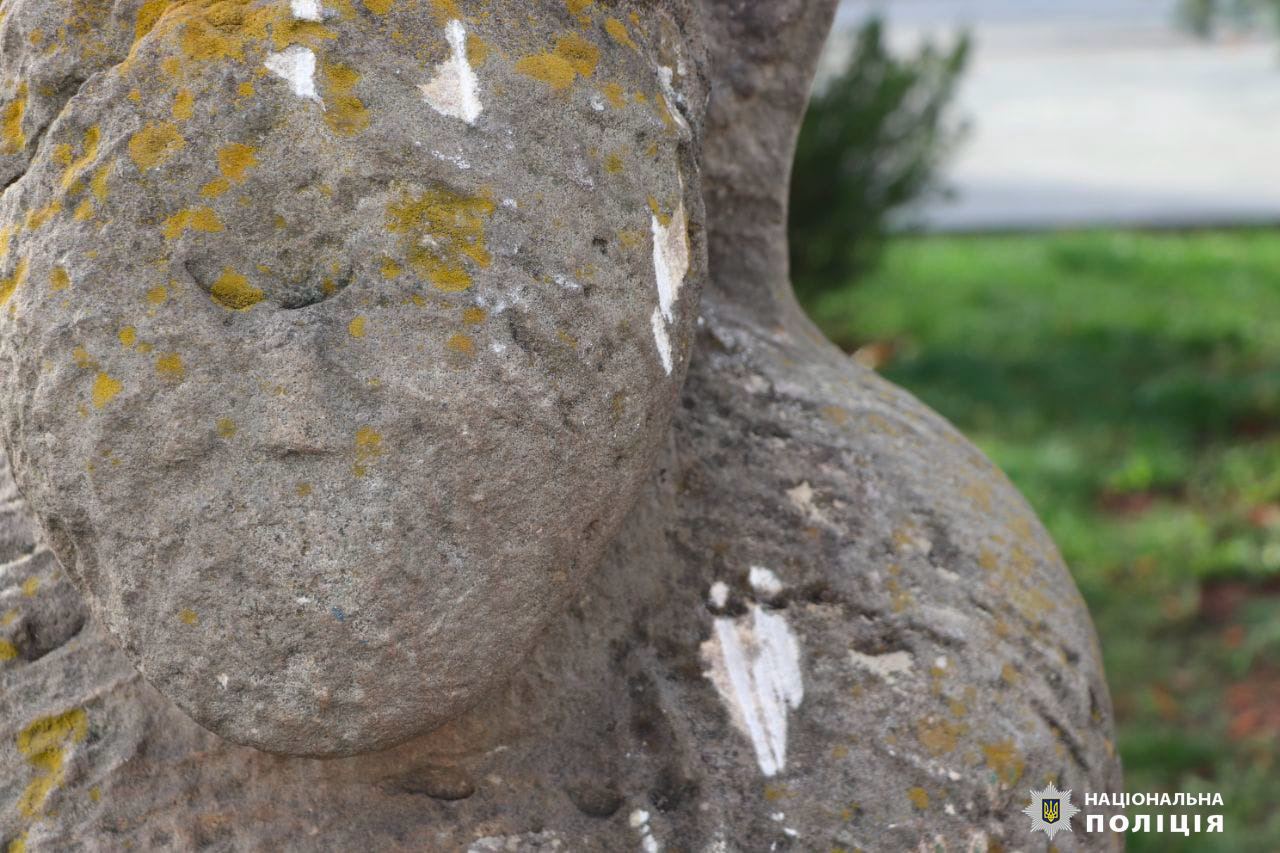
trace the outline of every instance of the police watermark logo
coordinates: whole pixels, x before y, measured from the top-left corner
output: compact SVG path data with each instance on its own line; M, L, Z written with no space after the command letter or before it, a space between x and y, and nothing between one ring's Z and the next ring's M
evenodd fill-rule
M1032 819L1031 832L1042 831L1051 839L1060 831L1073 832L1070 822L1071 818L1081 811L1071 803L1071 790L1063 792L1058 790L1052 781L1042 791L1030 790L1031 802L1022 812Z

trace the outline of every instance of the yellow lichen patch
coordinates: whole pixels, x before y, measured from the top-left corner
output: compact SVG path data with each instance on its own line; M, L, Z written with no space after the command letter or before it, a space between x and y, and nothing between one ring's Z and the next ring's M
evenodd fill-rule
M476 307L470 307L463 310L463 321L470 325L476 325L484 322L487 317L487 313L484 309Z
M154 305L159 305L164 303L168 297L168 288L162 285L159 285L148 290L146 297L148 303Z
M247 278L228 266L213 285L210 294L214 302L228 309L240 311L247 310L263 300L264 293L250 284Z
M362 0L364 6L370 11L378 15L385 15L389 13L394 4L394 0Z
M80 369L98 369L100 365L88 352L84 347L75 347L72 353L73 360Z
M928 794L922 787L912 787L907 792L907 797L916 808L921 810L925 810L929 807L930 799Z
M55 216L63 211L63 203L56 199L43 207L28 212L25 222L25 228L29 231L35 231L41 229Z
M554 53L572 66L575 72L585 78L593 75L600 60L600 50L594 45L575 33L566 33L558 39Z
M1010 663L1005 663L1002 668L1001 673L1001 678L1006 684L1011 686L1016 684L1019 679L1019 674L1016 668Z
M1002 783L1008 786L1014 785L1021 778L1024 768L1024 762L1010 739L1001 742L989 744L982 747L987 766L993 771Z
M250 82L245 81L239 84L237 88L237 93L240 98L249 98L255 96L255 86Z
M624 90L621 85L615 82L608 82L603 87L603 92L610 105L616 108L620 109L626 106L626 95Z
M69 288L71 283L69 275L65 268L58 266L52 269L50 275L50 289L55 292L63 291Z
M432 9L438 21L442 23L462 18L462 14L457 4L456 0L431 0Z
M323 68L326 84L325 103L326 109L324 115L325 121L334 132L344 136L354 136L368 128L370 121L369 112L362 101L353 93L362 76L353 69L342 64L326 63Z
M102 409L123 390L123 384L115 379L105 372L99 372L96 377L92 389L92 401L95 409Z
M135 31L134 38L135 42L139 41L147 35L154 27L166 9L170 4L170 0L148 0L139 8L135 21Z
M179 353L171 353L160 357L156 360L155 367L157 374L163 378L176 381L180 381L185 378L185 368Z
M131 158L140 170L145 171L156 168L185 146L185 140L172 123L163 122L149 124L132 136L128 145Z
M616 18L611 17L606 20L605 25L606 31L613 40L622 45L634 49L639 49L631 37L624 23L620 20Z
M96 171L90 182L90 188L96 200L100 203L105 202L108 196L108 181L112 163L105 163Z
M97 158L101 134L99 125L93 125L85 131L81 147L81 155L66 164L66 169L61 180L61 185L64 190L68 190L75 186L81 176ZM71 146L67 146L68 153Z
M216 426L218 434L221 438L228 439L233 438L239 429L233 419L224 417L217 421Z
M959 738L967 730L964 725L945 720L930 720L919 722L916 729L917 738L929 753L936 757L947 754L955 750Z
M173 105L171 111L175 120L184 121L190 119L194 114L194 94L188 89L181 89L176 93Z
M606 159L604 165L605 171L610 174L619 174L623 172L625 168L622 157L617 153L612 153Z
M188 607L179 612L178 617L182 623L189 626L195 626L198 622L198 616L196 612Z
M359 339L365 337L366 331L366 326L367 322L365 316L358 316L351 320L348 326L348 330L351 337Z
M310 496L314 490L310 483L303 482L298 484L295 490L295 494L300 498L305 498Z
M571 14L577 16L594 4L594 0L565 0L565 4Z
M672 220L671 215L663 212L661 205L654 196L650 195L647 200L652 213L658 220L661 225L665 227L670 225Z
M117 336L122 346L126 348L131 348L137 343L137 336L136 329L132 326L126 326L121 329Z
M618 240L623 249L634 249L644 245L644 236L641 232L633 230L620 230L618 233Z
M492 199L483 196L465 197L444 189L433 189L416 196L406 192L388 206L388 229L393 233L402 235L408 262L417 273L431 282L436 288L446 292L462 292L471 286L472 278L466 267L467 260L482 268L490 266L492 259L487 249L485 235L485 222L497 209Z
M552 54L538 54L521 58L516 65L516 70L520 73L549 85L556 90L567 90L577 78L574 67L562 57Z
M205 184L201 189L200 194L202 197L212 199L217 198L226 193L231 187L230 181L225 178L217 178Z
M383 278L388 280L392 280L400 276L402 272L402 268L392 258L384 258L381 267L380 271Z
M21 587L23 594L27 597L34 597L40 586L40 579L35 576L31 576L24 581Z
M232 181L239 182L243 181L246 171L259 165L259 161L256 157L257 149L250 146L238 143L231 143L219 149L217 156L220 172L226 178Z
M336 40L338 34L322 23L298 19L291 16L280 17L274 22L272 40L275 50L283 50L292 45L299 44L318 50L323 42Z
M383 454L383 435L369 427L363 427L357 431L355 438L355 463L353 467L353 472L358 478L367 475L367 465Z
M25 114L28 96L28 88L25 82L19 85L16 97L6 105L0 112L0 153L11 155L21 152L25 147L27 141L22 125Z
M11 660L18 656L18 651L11 641L0 639L0 662Z
M175 240L188 230L210 233L218 233L224 231L224 226L214 210L206 207L184 209L166 219L161 231L167 240Z
M99 786L93 786L88 792L90 800L95 803L99 802L101 798L101 790Z
M247 45L265 40L269 25L274 22L287 23L290 19L287 7L283 9L276 5L258 7L244 0L202 0L198 2L170 3L170 8L157 23L156 30L163 29L166 34L176 32L178 44L188 61L201 62L231 59L244 60Z
M17 735L17 749L35 770L35 776L24 791L18 802L19 814L31 819L40 814L50 794L64 782L66 747L84 740L87 734L87 715L83 709L74 709L64 713L36 719Z
M484 65L490 55L491 49L488 43L477 35L471 34L467 36L466 47L466 54L468 62L473 68L478 68Z
M475 342L470 336L460 333L456 333L449 338L446 343L446 347L451 351L468 356L474 355L475 351Z
M17 263L11 276L5 279L0 279L0 306L7 304L16 291L24 282L26 278L29 264L27 258L22 258Z

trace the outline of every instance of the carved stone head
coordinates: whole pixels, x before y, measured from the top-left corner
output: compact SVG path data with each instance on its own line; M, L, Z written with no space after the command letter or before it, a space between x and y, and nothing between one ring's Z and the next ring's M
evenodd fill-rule
M57 44L5 46L2 101L9 103L1 164L19 179L0 200L0 384L3 436L19 482L63 565L105 625L151 683L218 735L276 752L313 755L351 754L386 747L458 715L514 667L600 555L650 469L681 384L705 265L696 142L706 97L696 20L684 2L377 0L198 0L76 3L16 3L12 15L57 36ZM87 6L96 20L59 26Z

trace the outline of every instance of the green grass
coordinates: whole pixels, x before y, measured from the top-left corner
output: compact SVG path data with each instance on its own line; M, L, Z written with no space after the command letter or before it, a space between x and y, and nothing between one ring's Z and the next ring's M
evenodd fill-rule
M1092 610L1106 658L1129 791L1218 791L1224 795L1227 833L1179 841L1167 834L1130 835L1129 850L1280 851L1280 236L1260 231L1162 235L1118 232L1055 235L902 239L891 244L882 265L862 282L810 298L809 310L831 337L851 351L891 353L881 371L952 420L1010 474L1052 531Z

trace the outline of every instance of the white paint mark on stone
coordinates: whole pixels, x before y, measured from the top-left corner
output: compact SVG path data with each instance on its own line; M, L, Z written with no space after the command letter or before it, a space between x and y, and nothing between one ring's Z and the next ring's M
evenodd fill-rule
M850 651L850 656L854 664L863 668L889 681L893 681L896 675L909 673L914 669L914 657L908 651L898 651L880 655L867 655L854 651Z
M772 598L781 594L784 588L783 583L774 572L767 568L759 566L751 566L749 574L749 582L755 592L763 596Z
M317 0L291 0L291 10L293 15L296 19L315 22L321 22L324 18L324 12L321 3Z
M672 68L663 66L659 68L659 79L668 111L681 130L687 134L690 130L689 126L683 115L677 108L677 104L682 100L675 91L673 83L674 73Z
M663 224L657 215L651 215L651 227L654 245L654 263L661 313L668 323L674 322L674 307L690 266L690 252L687 221L682 199L667 225Z
M663 367L667 375L671 375L673 370L673 361L671 345L664 320L662 315L661 308L655 308L651 320L655 342Z
M561 287L568 290L578 292L583 290L582 285L566 275L557 272L553 277L554 282Z
M466 29L460 20L453 20L446 26L446 36L451 49L451 57L438 65L435 78L419 87L426 102L442 115L461 119L470 125L474 124L483 111L478 92L478 78L469 64L466 48Z
M723 581L716 581L710 588L709 600L716 608L724 608L728 602L730 589Z
M788 710L799 708L804 696L799 644L783 615L752 604L747 614L738 618L716 618L712 637L702 644L701 653L708 668L705 674L713 683L728 709L732 723L751 740L762 775L770 778L786 768Z
M658 853L662 849L654 837L649 825L650 813L641 809L636 809L629 815L629 825L641 835L641 846L644 853Z
M280 52L270 54L264 62L264 66L270 71L288 82L294 94L301 98L323 103L315 87L316 55L311 49L300 45L293 45Z
M449 155L437 150L433 149L431 153L435 157L440 160L451 164L462 170L467 170L471 169L471 164L465 158L460 155Z

